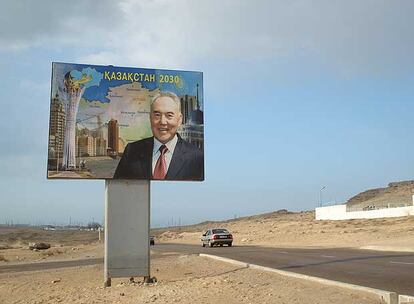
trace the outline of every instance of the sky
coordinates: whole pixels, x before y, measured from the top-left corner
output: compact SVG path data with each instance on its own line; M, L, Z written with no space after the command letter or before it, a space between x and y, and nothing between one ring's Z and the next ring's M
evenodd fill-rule
M318 204L320 195L323 204L342 203L357 193L371 188L384 187L390 182L414 179L413 103L414 91L414 36L413 1L350 0L234 1L180 1L155 0L151 1L61 1L7 0L2 2L0 13L0 102L1 109L0 133L0 223L63 224L78 222L103 221L105 181L63 180L46 180L51 68L51 62L64 62L132 67L202 71L204 82L205 160L205 182L151 182L151 223L153 227L225 219L285 209L293 211L313 210Z

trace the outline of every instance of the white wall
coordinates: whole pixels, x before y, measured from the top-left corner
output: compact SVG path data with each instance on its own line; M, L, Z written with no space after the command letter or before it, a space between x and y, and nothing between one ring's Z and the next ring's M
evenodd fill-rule
M346 204L341 204L343 205L338 205L322 207L319 207L315 209L315 216L316 220L340 220L345 219L346 215Z
M393 208L388 208L376 210L362 211L356 211L346 212L346 204L341 205L337 205L324 207L319 207L315 209L315 216L316 220L336 220L359 219L370 219L374 218L395 217L400 217L405 216L414 215L414 206L399 207ZM414 201L414 194L413 199Z

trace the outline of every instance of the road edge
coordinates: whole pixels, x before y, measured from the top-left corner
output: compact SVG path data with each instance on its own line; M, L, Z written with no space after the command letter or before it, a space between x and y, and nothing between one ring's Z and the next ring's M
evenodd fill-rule
M401 304L405 304L414 303L414 296L404 295L399 295L399 303Z
M221 257L213 255L200 253L199 256L201 257L205 257L221 261L248 268L269 272L276 273L280 275L309 281L316 282L321 284L344 288L370 293L375 295L381 300L388 304L399 304L399 295L395 292L387 291L353 284L347 283L315 277L296 273L262 266L254 264L245 263L240 261Z
M356 247L356 249L363 250L367 250L383 252L405 252L403 253L410 252L410 253L414 252L414 250L413 248L405 247L399 247L372 245L368 245L370 246L366 246Z

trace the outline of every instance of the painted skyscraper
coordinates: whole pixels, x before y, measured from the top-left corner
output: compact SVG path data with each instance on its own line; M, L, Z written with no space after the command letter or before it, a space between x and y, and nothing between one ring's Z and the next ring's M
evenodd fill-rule
M76 117L78 109L80 99L84 91L84 87L79 84L79 81L73 79L69 71L65 76L64 81L64 90L66 97L66 121L64 141L63 156L63 165L64 169L69 170L76 169Z
M58 158L62 156L64 143L65 123L66 117L65 112L65 108L64 104L60 99L58 94L56 93L55 97L52 99L51 106L50 124L49 141L49 148L53 150L53 157Z
M119 151L119 130L118 121L114 119L111 119L108 123L108 146L109 154L112 155L117 155Z
M204 111L200 110L199 91L198 90L199 86L197 83L197 96L185 95L180 97L181 105L181 109L183 117L183 122L178 131L182 138L187 141L195 145L200 149L204 149L204 117L203 112Z

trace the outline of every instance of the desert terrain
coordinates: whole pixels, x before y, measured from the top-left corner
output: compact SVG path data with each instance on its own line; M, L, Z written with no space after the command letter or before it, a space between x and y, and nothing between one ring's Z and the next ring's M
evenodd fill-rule
M188 303L292 303L382 303L370 294L338 288L241 267L195 255L185 255L172 252L155 255L151 260L151 274L157 278L156 284L143 285L142 278L128 279L114 279L110 288L103 288L103 265L77 267L38 271L11 273L0 273L0 303L29 303L33 304L48 303ZM156 236L156 243L176 243L197 244L201 246L200 237L205 229L215 227L223 227L228 229L234 234L234 246L253 246L318 248L331 247L350 247L377 250L414 251L414 217L361 220L331 221L315 221L313 211L295 212L280 210L274 212L218 222L206 222L191 226L173 227L152 230L151 234ZM42 263L46 261L103 258L103 243L98 240L98 231L62 230L44 230L33 227L12 227L2 225L0 229L0 266L24 263ZM28 250L29 243L46 242L52 246L46 250ZM369 199L373 199L371 193ZM156 250L156 246L150 248Z
M277 247L298 247L302 248L323 247L347 247L393 251L414 251L414 217L386 218L379 219L332 221L315 221L313 212L292 213L282 210L282 211L221 222L209 222L188 227L179 227L156 230L155 233L160 241L167 242L200 244L200 238L201 232L209 227L223 227L229 229L234 235L234 245L255 245Z
M131 283L128 278L113 280L112 288L103 288L103 265L88 266L40 271L0 274L0 303L155 303L275 303L381 303L378 299L369 294L331 287L240 267L194 255L182 255L172 252L151 260L151 272L157 279L157 283L145 286L141 282L142 278L137 278ZM209 222L186 227L171 227L167 229L157 229L152 232L156 237L156 243L162 242L200 244L200 235L206 227L226 227L235 235L234 245L253 245L287 247L365 247L412 250L414 246L412 235L414 231L414 217L370 220L330 221L315 221L313 212L291 213L283 210L277 212L220 222ZM103 257L103 243L98 241L98 231L71 231L62 230L48 231L32 228L15 228L2 226L0 230L0 266L22 263L41 263L45 261L85 259ZM32 242L49 242L52 248L37 251L29 250L28 245Z
M220 222L207 222L191 226L155 230L160 240L167 242L199 243L201 231L213 227L223 227L229 229L234 235L236 244L281 247L349 247L367 249L393 251L414 251L414 216L395 218L365 219L334 221L316 221L314 212L310 211L294 213L286 210L280 210L270 213L251 216ZM390 182L387 187L366 190L352 197L347 201L347 205L361 210L366 206L396 206L413 204L414 181Z

